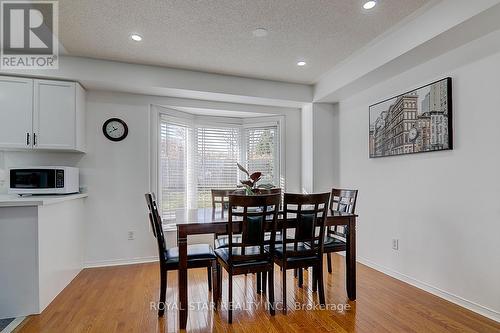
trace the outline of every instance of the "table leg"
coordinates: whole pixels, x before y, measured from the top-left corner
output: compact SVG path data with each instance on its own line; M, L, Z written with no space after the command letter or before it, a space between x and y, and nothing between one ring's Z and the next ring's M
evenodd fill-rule
M181 235L178 231L179 264L178 281L179 309L179 321L180 329L186 329L187 324L188 310L188 291L187 284L188 286L187 261L187 235Z
M356 241L355 218L350 218L349 221L347 233L346 256L346 286L348 297L351 301L356 299Z

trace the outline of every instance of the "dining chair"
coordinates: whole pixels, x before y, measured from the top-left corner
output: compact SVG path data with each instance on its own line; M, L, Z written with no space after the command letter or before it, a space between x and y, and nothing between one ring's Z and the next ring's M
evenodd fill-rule
M229 190L212 189L212 218L215 218L215 214L217 207L217 203L222 205L221 212L222 210L221 218L224 219L224 209L228 209L228 197L232 194L239 194L244 195L243 189ZM214 249L228 247L228 234L215 234L214 243ZM257 293L263 292L266 293L266 288L267 284L266 281L267 277L266 274L257 273ZM255 195L280 194L280 207L281 205L281 196L282 192L281 188L273 188L269 189L257 189ZM237 234L233 234L233 243L237 243L241 242L241 235ZM269 243L270 239L270 232L265 232L265 244ZM281 231L276 231L276 241L281 241Z
M165 308L166 293L167 285L167 272L173 270L179 270L179 252L178 247L171 248L167 248L164 235L160 216L158 212L158 208L155 197L153 193L145 194L147 204L149 211L149 218L153 234L157 241L159 254L160 274L160 296L158 316L163 316ZM216 257L212 248L209 244L196 244L187 246L187 268L207 268L208 286L210 292L212 289L212 281L216 281ZM214 274L214 279L211 278Z
M286 273L287 269L299 269L300 271L304 268L313 267L313 292L318 286L320 303L325 305L325 300L323 280L323 267L322 263L323 249L323 244L325 232L325 221L327 216L330 193L308 194L296 194L284 193L283 216L283 224L281 232L283 236L281 242L278 241L273 252L274 262L282 268L282 279L283 313L287 312L286 287ZM299 287L302 282L299 278Z
M233 193L236 189L211 189L212 206L213 212L213 216L215 213L218 205L220 204L221 210L221 218L225 218L224 217L225 212L228 208L229 195Z
M336 252L345 251L347 247L346 241L347 233L347 226L332 226L327 228L324 246L324 252L327 257L328 272L332 274L332 268L331 253ZM336 212L355 213L356 202L358 193L358 190L342 189L337 189L333 188L331 192L331 197L329 209Z
M211 189L212 205L212 218L215 219L216 214L219 204L220 206L220 213L221 219L224 219L225 214L228 209L229 203L229 195L235 193L236 189ZM214 247L215 249L228 246L228 235L223 233L218 233L214 235ZM239 242L240 240L239 235L233 235L233 242Z
M242 195L229 195L228 224L227 230L228 236L228 247L215 249L215 253L217 257L217 285L222 286L222 267L228 272L228 322L232 324L233 294L233 276L242 274L267 272L269 286L268 299L271 315L275 315L274 290L274 269L273 259L270 251L273 251L275 244L276 224L279 208L280 194L250 196ZM265 228L271 228L271 237L268 246L264 242ZM233 242L234 233L241 235L241 241ZM218 288L219 292L217 296L216 306L222 295L222 288Z

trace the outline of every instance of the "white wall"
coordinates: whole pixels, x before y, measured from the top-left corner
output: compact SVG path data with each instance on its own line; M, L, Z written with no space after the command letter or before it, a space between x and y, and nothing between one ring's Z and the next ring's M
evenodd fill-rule
M89 196L86 201L85 250L84 256L86 264L105 264L147 259L156 254L153 239L150 234L144 195L149 189L149 153L148 114L149 106L145 103L134 103L133 99L119 98L113 99L111 94L101 94L90 92L87 96L87 154L83 157L79 166L81 170L81 181L87 188ZM119 117L129 125L129 135L123 142L111 142L102 135L102 124L110 117ZM128 231L134 231L135 240L128 241Z
M83 156L79 164L82 175L82 184L87 186L89 196L86 200L86 210L87 214L86 229L85 260L88 265L101 265L139 261L157 258L156 244L149 229L144 193L150 191L150 141L149 104L164 105L181 104L178 99L173 99L139 95L92 91L87 94L87 154ZM268 107L268 113L285 115L285 128L286 188L291 191L299 191L301 178L300 161L300 116L300 109ZM129 126L129 136L122 142L111 142L102 135L102 123L110 117L121 117ZM135 240L128 241L128 231L135 232ZM266 107L261 107L257 112L266 113ZM171 234L167 239L172 240Z
M474 45L468 45L405 72L366 91L340 102L338 116L340 186L360 189L357 211L359 218L357 247L359 259L371 266L495 319L500 321L500 189L498 136L500 120L500 53L485 58L471 57L477 49ZM374 159L368 159L368 105L447 76L453 77L454 150ZM399 239L399 251L392 250L390 241L394 238ZM456 68L449 67L465 59L469 61Z
M313 190L313 160L314 156L313 147L314 142L313 127L313 105L314 104L310 103L303 106L301 112L301 148L302 152L301 159L301 193L311 193Z
M338 129L338 104L333 105L325 103L313 103L313 172L312 176L313 182L313 192L328 192L339 183L339 179L338 156L339 152Z
M301 111L302 151L302 191L306 193L330 192L331 188L337 186L339 180L338 157L338 104L322 103L308 103L303 106Z

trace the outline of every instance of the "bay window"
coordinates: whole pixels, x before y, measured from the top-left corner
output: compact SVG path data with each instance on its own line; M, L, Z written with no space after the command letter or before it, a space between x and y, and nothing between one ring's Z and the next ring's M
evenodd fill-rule
M160 114L159 129L159 145L158 191L160 198L162 219L167 220L174 220L177 209L191 209L207 207L211 207L211 189L236 189L242 179L246 177L237 167L236 161L245 166L250 172L259 171L263 173L260 184L272 184L276 187L283 187L283 182L280 173L280 120L271 117L246 119L214 117L174 117L164 114Z

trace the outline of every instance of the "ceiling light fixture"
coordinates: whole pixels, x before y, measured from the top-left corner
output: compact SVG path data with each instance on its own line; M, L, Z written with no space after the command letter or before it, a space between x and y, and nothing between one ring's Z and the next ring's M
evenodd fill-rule
M257 28L251 32L256 37L264 37L268 35L268 30L264 28Z
M376 6L377 2L378 1L372 0L371 1L367 1L363 6L364 9L368 10L372 9Z
M137 34L133 33L135 34L131 34L130 37L133 41L139 42L142 41L143 37L141 35Z
M306 62L304 61L299 61L296 63L298 64L296 65L301 67L306 65Z

